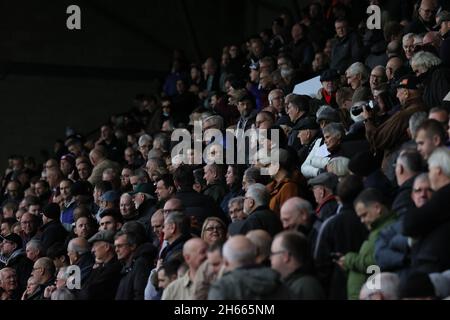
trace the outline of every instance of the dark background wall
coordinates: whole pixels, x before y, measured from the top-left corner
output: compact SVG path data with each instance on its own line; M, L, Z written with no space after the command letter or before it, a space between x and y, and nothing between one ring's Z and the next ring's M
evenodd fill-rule
M56 138L63 138L66 126L71 126L83 134L92 131L112 114L129 109L132 97L138 92L150 92L156 88L155 77L161 77L169 70L173 49L182 47L191 61L201 62L208 56L219 56L222 46L234 42L242 42L248 36L270 26L272 20L285 9L298 18L299 9L310 1L280 0L275 1L183 0L120 1L100 0L42 0L38 1L1 1L0 6L0 82L0 170L4 169L8 155L16 153L35 156L41 162L40 150L51 150ZM81 7L81 30L71 31L66 28L66 9L71 3Z

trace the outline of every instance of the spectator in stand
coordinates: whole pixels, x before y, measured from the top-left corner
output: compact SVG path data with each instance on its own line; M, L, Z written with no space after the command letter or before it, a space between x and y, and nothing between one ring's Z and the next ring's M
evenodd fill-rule
M330 68L337 70L341 74L353 63L361 60L362 56L362 47L360 39L358 37L357 33L353 31L349 31L349 26L348 21L340 19L335 21L336 38L334 44L332 48Z
M208 295L208 300L233 300L256 299L260 300L273 299L287 299L291 297L289 290L285 285L281 284L278 272L266 267L255 266L256 254L256 247L249 239L241 235L230 238L225 244L223 250L223 255L226 272L220 279L211 285Z
M226 239L226 226L224 222L219 219L214 217L210 217L205 220L203 224L202 230L201 237L208 245L208 246L212 245L217 242L223 243Z
M415 141L417 145L417 149L420 153L423 159L427 160L433 152L436 149L444 145L447 139L445 131L441 123L436 120L432 119L427 119L418 127L417 132L415 137Z
M347 289L348 299L353 300L358 299L360 290L367 279L366 271L369 266L376 264L375 259L374 250L375 242L380 231L384 228L392 224L395 220L395 215L391 213L386 205L383 195L375 189L367 189L360 193L354 202L356 212L362 223L366 225L370 231L369 237L361 246L359 252L349 252L337 260L338 265L346 271L349 272L347 284Z
M248 215L248 217L242 225L239 233L245 235L248 231L258 229L266 230L268 232L273 236L283 229L278 216L271 210L269 208L270 195L264 185L258 183L250 186L246 193L244 204L244 213Z
M282 280L289 288L292 293L292 299L305 300L318 300L326 298L322 287L319 282L312 274L310 267L310 254L307 240L303 234L293 231L286 231L277 235L272 243L270 257L272 268L280 273Z
M411 271L428 273L435 272L441 272L450 268L450 260L446 252L448 251L445 244L449 242L450 232L449 208L450 172L449 166L450 162L450 151L444 147L440 147L435 150L428 159L429 177L431 188L434 192L429 201L419 208L411 210L404 218L403 227L403 235L418 239L412 249L411 256Z
M405 33L409 33L422 34L433 30L435 26L435 17L438 7L438 1L434 0L421 0L418 4L417 13L417 17L405 28Z
M439 56L443 63L446 67L450 67L450 36L450 13L447 11L441 11L437 17L437 24L439 27L439 33L442 38L442 42L440 47Z
M179 278L170 284L165 288L162 296L162 300L188 300L192 299L194 286L193 283L197 270L206 258L206 253L208 246L206 242L197 238L187 240L183 247L183 258L189 268L183 277Z

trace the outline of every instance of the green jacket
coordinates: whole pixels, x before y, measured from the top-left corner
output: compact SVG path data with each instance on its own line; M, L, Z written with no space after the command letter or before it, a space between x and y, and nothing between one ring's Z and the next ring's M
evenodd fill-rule
M347 253L345 256L344 266L345 270L349 272L347 283L347 292L349 300L355 300L359 299L360 290L368 278L367 268L372 265L376 265L375 256L375 242L379 233L382 229L395 222L397 217L394 213L389 213L376 220L372 225L372 229L366 241L364 241L358 253L352 252Z

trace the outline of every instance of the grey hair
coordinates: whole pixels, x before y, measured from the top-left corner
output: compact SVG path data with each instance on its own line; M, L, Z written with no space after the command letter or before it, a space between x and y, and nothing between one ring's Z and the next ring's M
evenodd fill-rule
M68 250L76 252L79 255L81 255L90 251L90 250L89 246L84 247L73 243L76 238L75 238L71 240L68 245Z
M345 130L344 126L340 123L332 122L325 126L322 130L324 135L327 134L329 134L333 136L339 136L340 140L341 139L345 136Z
M429 182L429 176L427 172L423 172L425 173L422 173L416 176L414 180L414 185L416 182L417 181L425 181Z
M411 66L420 67L425 69L428 70L435 66L436 66L442 63L442 60L432 53L430 52L421 51L417 53L411 58Z
M268 204L270 199L270 195L264 185L259 183L257 183L250 186L249 187L247 191L246 196L253 199L255 201L255 205L256 207Z
M145 143L148 142L152 142L152 138L151 136L147 134L144 134L140 136L138 141L138 145L141 146Z
M235 197L229 200L228 205L228 207L232 207L230 206L236 203L237 203L237 205L241 208L243 208L243 205L245 197L241 196L237 197Z
M42 254L45 254L43 245L42 244L40 240L32 239L26 244L26 248L31 247L37 250Z
M345 157L337 157L330 160L327 165L327 170L335 174L339 177L343 177L348 175L349 171L348 166L350 159L349 159Z
M373 279L369 279L363 286L361 289L360 296L363 300L368 298L372 294L378 292L382 294L385 300L399 300L399 295L400 279L398 275L394 273L383 272L375 275ZM374 281L380 284L380 288L371 288ZM370 282L371 286L368 286Z
M222 130L224 127L224 122L223 118L219 115L212 115L203 119L203 126L205 126L204 124L208 122L212 122L216 129Z
M54 291L51 295L51 300L76 300L76 299L73 293L67 288L62 288Z
M406 42L409 40L414 38L415 36L415 34L413 33L407 33L409 34L405 34L402 39L402 45L405 46Z
M346 70L346 74L352 75L356 75L361 74L361 80L362 82L366 82L368 79L369 75L367 69L363 63L359 62L355 62Z
M412 137L414 139L417 133L418 128L419 128L424 121L428 118L428 116L426 112L416 112L410 117L409 122L409 130Z
M189 217L184 214L183 212L175 211L176 212L171 212L166 218L164 223L166 224L171 223L175 224L178 231L182 234L188 234L190 230L190 228Z
M445 147L440 147L436 149L435 149L428 160L428 163L429 167L439 167L443 171L444 175L450 178L450 150Z

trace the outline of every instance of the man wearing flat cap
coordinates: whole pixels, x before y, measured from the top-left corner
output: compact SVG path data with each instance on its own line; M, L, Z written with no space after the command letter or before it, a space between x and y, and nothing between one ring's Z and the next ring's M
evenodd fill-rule
M119 283L120 283L122 266L117 258L114 247L114 238L115 232L111 230L103 230L98 232L87 241L92 245L92 251L95 256L95 263L91 273L84 283L77 297L79 300L114 300Z
M316 214L320 221L324 221L335 214L337 209L338 204L334 195L338 182L338 177L332 173L327 172L320 174L316 177L309 180L308 183L312 188L315 199L317 203Z
M43 215L42 220L43 220L43 224L41 228L41 232L42 232L40 241L43 248L44 252L53 244L59 242L64 243L67 236L67 231L63 226L60 221L60 217L61 213L59 205L55 203L50 203L44 207L42 211Z
M0 253L5 260L6 258L5 262L0 264L0 268L6 267L10 267L16 271L18 284L19 292L23 292L26 288L28 279L32 271L33 266L33 262L26 257L25 251L23 247L23 242L21 237L14 233L10 234L0 238Z
M339 88L339 80L340 76L338 72L334 69L328 69L323 72L320 76L320 80L322 87L318 92L316 98L312 102L312 113L316 112L320 106L324 105L328 105L336 109L340 108L339 107L336 101L336 93Z
M314 118L309 117L304 120L298 128L298 134L297 136L300 141L301 146L298 152L298 163L303 163L312 149L317 140L321 138L320 129L318 124Z

